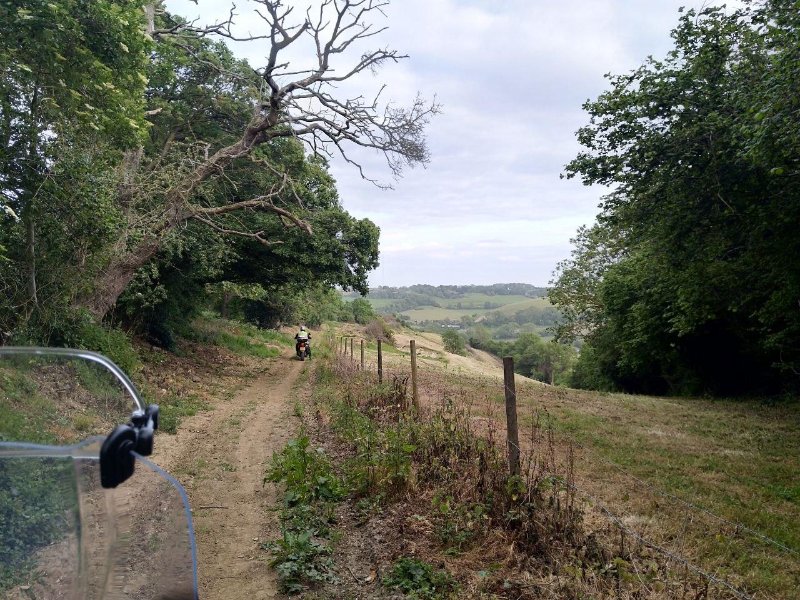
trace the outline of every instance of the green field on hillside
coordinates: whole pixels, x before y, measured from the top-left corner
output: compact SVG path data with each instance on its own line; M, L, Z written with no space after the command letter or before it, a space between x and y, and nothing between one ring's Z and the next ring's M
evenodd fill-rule
M375 298L366 297L367 299L375 310L375 311L380 313L386 308L397 302L393 299Z
M546 297L541 297L539 298L526 298L521 301L505 305L491 312L497 312L506 315L514 315L517 311L533 308L545 309L553 306Z
M458 321L463 316L473 316L480 317L495 312L512 317L519 311L535 307L545 308L551 305L546 298L527 298L520 296L493 297L475 293L469 302L476 306L485 302L504 303L498 308L457 308L460 301L463 307L468 301L466 299L458 300L450 300L447 307L426 306L404 311L398 313L408 317L412 322L435 321ZM376 302L387 302L385 299ZM379 310L377 305L372 305Z
M499 340L512 340L524 333L534 332L545 337L551 337L551 328L560 320L560 315L545 296L547 290L524 284L497 284L493 286L427 286L420 285L403 288L376 288L366 298L378 314L395 314L415 327L440 332L442 328L456 326L466 333L478 325L487 329L491 338ZM353 294L345 295L345 299L354 298Z
M491 308L487 309L487 305L496 307L497 308L508 305L527 301L532 299L525 296L519 295L490 295L479 293L469 293L460 298L452 299L444 299L438 302L441 306L446 308L457 309L461 308L465 309L486 310L491 310Z

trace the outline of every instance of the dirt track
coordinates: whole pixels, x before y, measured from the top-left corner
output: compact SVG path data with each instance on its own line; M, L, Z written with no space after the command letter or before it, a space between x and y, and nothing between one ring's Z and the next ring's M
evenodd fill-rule
M198 546L200 597L206 600L257 600L279 597L275 574L266 561L266 553L259 548L261 543L277 536L279 532L275 511L270 510L277 501L274 485L263 483L265 465L274 451L282 449L297 426L291 415L292 388L305 365L286 355L270 364L269 369L229 400L218 402L211 410L185 420L175 436L160 436L155 459L173 473L187 487L193 512Z

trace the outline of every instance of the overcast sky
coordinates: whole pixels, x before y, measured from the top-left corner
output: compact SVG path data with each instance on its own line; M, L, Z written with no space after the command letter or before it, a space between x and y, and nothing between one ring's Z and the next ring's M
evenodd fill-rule
M365 159L371 175L395 187L386 192L360 179L359 173L339 160L332 165L344 207L354 216L371 218L381 229L381 266L370 276L370 285L529 283L541 286L549 282L557 262L569 256L571 239L580 225L593 223L603 188L585 188L577 181L559 179L564 166L579 151L574 132L588 120L580 105L607 89L604 73L623 73L639 65L649 55L661 57L672 47L669 32L677 23L679 6L698 7L716 2L704 0L394 0L386 11L388 31L363 50L387 45L411 56L407 60L363 77L364 90L383 82L389 85L386 97L407 103L418 91L427 98L438 97L444 111L432 121L427 132L432 161L427 167L410 170L396 183L376 159ZM210 23L229 11L229 0L167 0L168 8L178 14ZM263 66L264 41L234 47L255 66ZM240 26L257 31L258 23L251 12L254 2L237 0Z

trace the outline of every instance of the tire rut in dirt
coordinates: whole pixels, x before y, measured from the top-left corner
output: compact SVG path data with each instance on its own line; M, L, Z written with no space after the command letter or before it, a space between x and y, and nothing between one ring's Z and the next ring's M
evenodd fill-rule
M206 600L256 600L279 597L277 581L266 560L267 556L260 544L279 535L279 526L273 509L278 496L274 485L263 483L265 466L274 451L282 449L295 429L291 415L292 388L304 364L287 356L278 359L269 370L229 401L219 403L213 410L188 420L176 438L176 447L168 449L174 460L170 466L188 489L194 517L198 546L200 597Z

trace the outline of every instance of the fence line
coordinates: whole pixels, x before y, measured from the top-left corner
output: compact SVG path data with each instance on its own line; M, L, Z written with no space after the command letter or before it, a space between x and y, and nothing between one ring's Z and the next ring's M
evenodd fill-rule
M670 499L685 506L690 509L704 514L739 531L744 531L756 538L781 550L800 557L800 552L772 538L761 532L736 521L731 520L715 513L709 509L698 504L693 503L634 475L618 464L595 453L592 457L607 464L628 477L659 495ZM559 433L559 438L591 454L592 450L572 436Z
M680 564L715 585L723 587L740 600L752 600L751 596L735 587L729 582L703 570L683 556L669 550L646 538L642 534L626 525L623 520L591 493L572 482L567 482L562 479L563 483L592 502L614 525L641 544L661 554L670 560ZM800 555L797 551L766 535L743 524L723 517L704 507L685 500L634 475L616 463L599 455L593 455L616 470L659 495L672 499L690 509L704 514L739 531L744 531L758 539L794 555ZM410 343L412 360L411 373L413 394L416 399L417 379L415 340ZM513 374L513 360L511 361L512 379L504 378L503 387L506 397L510 394L516 396ZM382 382L384 373L381 340L377 340L378 377ZM592 450L570 436L560 435L562 439L588 452ZM515 440L508 439L509 452L516 451L519 457L520 448L517 435ZM734 539L732 535L724 534L728 539ZM403 376L407 376L408 372L402 371ZM346 356L346 341L344 343ZM509 435L513 435L510 428Z

